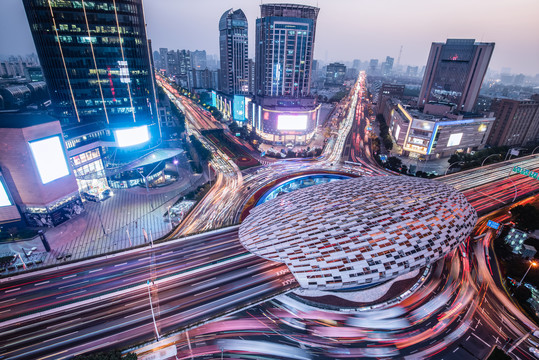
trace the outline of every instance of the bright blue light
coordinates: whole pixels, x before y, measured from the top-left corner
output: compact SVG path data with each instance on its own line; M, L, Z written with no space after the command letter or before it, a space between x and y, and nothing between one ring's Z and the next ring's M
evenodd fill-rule
M150 139L147 125L144 126L122 129L115 130L116 139L119 147L126 147L141 144L146 142Z

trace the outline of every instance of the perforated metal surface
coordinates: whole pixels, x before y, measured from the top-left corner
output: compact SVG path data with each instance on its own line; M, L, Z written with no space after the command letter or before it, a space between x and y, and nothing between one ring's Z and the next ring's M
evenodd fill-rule
M454 248L470 234L477 220L476 212L463 195L447 185L429 180L406 177L361 177L311 187L280 196L256 207L240 226L239 235L243 246L252 253L271 260L286 263L302 287L317 289L339 289L380 282L396 277L440 259Z

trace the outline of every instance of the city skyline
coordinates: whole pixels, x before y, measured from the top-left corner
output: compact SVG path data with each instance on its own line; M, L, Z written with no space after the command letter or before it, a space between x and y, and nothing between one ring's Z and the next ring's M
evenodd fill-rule
M430 43L452 38L473 38L477 41L496 43L490 69L496 71L510 67L512 73L522 73L533 76L539 72L536 61L539 56L539 48L535 34L539 33L539 24L535 23L533 15L539 11L539 4L530 0L524 0L512 5L516 17L507 16L506 2L498 1L490 2L488 8L478 1L454 3L454 8L467 8L457 17L451 16L451 23L441 21L438 8L429 9L427 1L415 1L413 5L392 12L399 4L394 0L369 4L368 9L363 10L360 6L347 0L339 0L340 6L331 6L328 0L311 1L299 0L293 3L317 6L321 9L317 34L317 45L314 58L325 62L361 60L366 61L372 58L383 59L387 56L394 57L397 64L401 45L403 46L400 65L426 65ZM163 47L174 49L205 50L210 54L218 55L219 51L218 21L223 12L230 8L243 9L249 22L249 57L254 58L254 28L256 20L260 15L259 3L245 0L235 0L226 3L210 0L190 4L166 0L162 0L157 3L145 2L145 9L148 32L154 50ZM3 34L10 33L9 38L2 38L0 56L29 54L35 50L21 0L6 0L1 4L0 27ZM195 28L197 36L181 36L182 33L191 34Z

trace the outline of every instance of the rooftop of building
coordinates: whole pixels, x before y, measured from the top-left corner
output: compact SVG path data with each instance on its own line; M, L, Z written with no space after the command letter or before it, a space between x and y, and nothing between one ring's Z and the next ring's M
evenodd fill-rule
M43 112L37 111L35 112L0 112L0 128L24 128L43 124L53 122L58 120L50 116Z

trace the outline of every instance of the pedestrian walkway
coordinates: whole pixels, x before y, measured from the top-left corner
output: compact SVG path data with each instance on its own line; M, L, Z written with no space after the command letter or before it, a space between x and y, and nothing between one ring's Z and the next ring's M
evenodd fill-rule
M196 174L191 177L185 176L179 181L164 187L146 190L145 188L115 189L113 197L101 202L85 202L85 210L81 215L53 228L43 230L52 250L47 254L39 237L30 240L5 243L0 243L0 253L21 253L21 258L9 269L8 273L14 273L23 270L21 260L30 268L60 264L68 260L77 260L97 256L143 244L162 237L171 231L172 227L166 215L169 208L181 197L207 181L206 175ZM36 248L29 257L23 255L35 247Z

